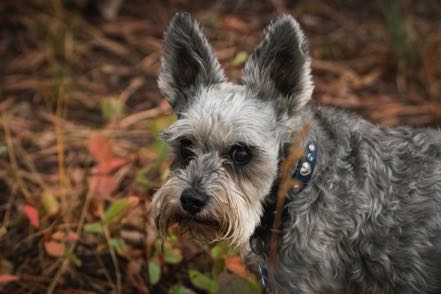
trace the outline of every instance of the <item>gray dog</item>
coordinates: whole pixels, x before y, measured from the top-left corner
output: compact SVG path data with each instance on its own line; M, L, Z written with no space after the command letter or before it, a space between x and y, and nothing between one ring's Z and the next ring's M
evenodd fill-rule
M246 63L241 86L229 83L196 21L188 13L179 13L173 19L165 36L165 46L158 86L178 116L178 121L162 133L171 148L171 176L153 198L152 211L159 233L164 237L170 225L178 223L198 241L213 244L222 240L242 250L251 270L260 269L264 281L269 281L272 292L307 293L441 293L441 134L440 130L400 128L379 128L355 115L332 108L307 106L313 91L308 44L297 22L290 16L283 16L274 21L265 31L263 39ZM300 183L290 190L285 201L277 246L277 260L271 265L268 242L272 224L280 176L280 166L286 157L291 140L310 121L313 125L301 142L304 155L293 167L290 176Z

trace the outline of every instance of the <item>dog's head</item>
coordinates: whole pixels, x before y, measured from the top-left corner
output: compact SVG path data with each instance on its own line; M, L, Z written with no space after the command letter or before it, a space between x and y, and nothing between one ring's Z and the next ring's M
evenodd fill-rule
M311 97L313 87L310 74L310 62L307 43L297 22L291 16L283 16L274 21L265 31L263 39L246 63L241 85L234 85L228 82L220 65L196 21L188 13L179 13L172 20L168 30L165 34L165 44L158 84L160 89L178 116L178 121L162 133L163 139L167 141L171 149L171 175L161 189L155 194L152 205L152 213L159 231L164 237L169 226L178 222L198 240L210 243L223 240L237 246L245 245L259 223L263 210L263 204L277 176L279 156L282 148L299 125L301 110Z

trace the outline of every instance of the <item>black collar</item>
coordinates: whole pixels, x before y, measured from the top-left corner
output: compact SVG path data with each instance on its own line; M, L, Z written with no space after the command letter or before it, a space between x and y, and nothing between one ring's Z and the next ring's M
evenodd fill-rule
M297 184L292 188L286 197L284 206L282 212L282 221L286 216L286 209L289 203L294 200L296 196L304 190L312 176L317 162L318 148L317 142L313 139L309 140L304 149L304 155L298 162L295 168L293 168L292 177L296 179ZM270 201L265 204L264 213L261 219L260 225L256 229L251 239L251 248L257 253L267 255L268 244L270 239L276 211L277 193L279 186L279 180L276 180L269 195ZM261 264L259 267L263 286L268 287L268 276L266 266Z
M318 144L314 139L308 141L304 149L304 155L297 163L296 167L293 168L292 177L297 179L297 184L290 191L286 198L283 211L291 201L294 200L296 195L303 191L313 174L317 162L318 150ZM270 198L264 209L264 213L261 219L260 226L256 228L254 235L262 236L263 231L270 231L272 227L275 213L277 192L279 188L279 180L276 180L268 197Z
M318 148L317 142L314 140L310 140L306 146L304 151L304 155L302 159L298 163L292 175L293 178L297 179L300 185L294 185L293 190L294 194L300 193L306 186L312 176L314 170L316 165L317 160ZM287 203L293 198L287 197Z

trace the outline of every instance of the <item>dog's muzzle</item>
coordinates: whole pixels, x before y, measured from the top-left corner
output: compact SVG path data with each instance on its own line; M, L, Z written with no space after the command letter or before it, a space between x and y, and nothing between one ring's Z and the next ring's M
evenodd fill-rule
M181 206L182 204L183 209L193 215L199 213L207 203L209 198L207 194L205 193L200 192L196 191L190 188L183 191L180 198Z

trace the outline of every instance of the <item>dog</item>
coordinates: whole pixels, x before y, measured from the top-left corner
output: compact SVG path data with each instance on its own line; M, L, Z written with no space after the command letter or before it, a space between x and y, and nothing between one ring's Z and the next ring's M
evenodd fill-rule
M247 265L253 272L259 272L270 291L276 293L441 293L441 131L433 129L415 129L408 127L380 128L354 114L333 108L308 105L313 91L308 43L299 25L293 17L285 15L274 20L266 29L262 40L245 64L241 86L228 82L197 21L189 13L178 13L172 20L164 36L164 50L158 82L159 88L177 115L178 120L161 134L170 147L171 175L155 194L151 205L153 217L160 236L166 236L168 227L177 223L196 240L208 244L226 242L241 249ZM312 125L301 142L303 155L288 174L302 184L289 190L281 213L281 224L276 247L277 259L271 264L269 240L280 178L280 168L285 159L293 137L304 129L306 124Z

